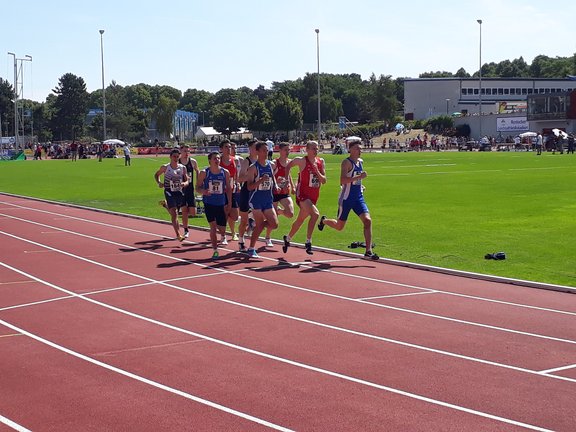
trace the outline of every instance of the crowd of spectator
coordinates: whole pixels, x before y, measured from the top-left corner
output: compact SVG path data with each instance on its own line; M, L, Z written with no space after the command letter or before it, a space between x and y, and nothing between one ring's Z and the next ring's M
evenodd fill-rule
M117 153L117 146L105 144L95 143L90 144L73 142L48 142L36 144L27 143L26 146L32 153L34 160L40 160L44 158L57 159L86 159L92 156L115 157Z

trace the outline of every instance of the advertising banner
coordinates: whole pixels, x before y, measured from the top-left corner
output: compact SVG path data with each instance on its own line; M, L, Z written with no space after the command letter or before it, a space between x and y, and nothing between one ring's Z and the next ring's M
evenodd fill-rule
M497 110L498 114L524 113L526 113L527 109L527 101L503 101L497 103Z
M497 119L497 132L518 132L516 133L524 132L529 130L529 124L526 117L501 117Z

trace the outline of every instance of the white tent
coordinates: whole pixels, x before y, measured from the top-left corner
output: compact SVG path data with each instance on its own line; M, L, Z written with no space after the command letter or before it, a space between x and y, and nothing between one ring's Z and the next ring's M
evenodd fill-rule
M102 143L109 145L122 145L122 147L125 143L124 141L117 139L109 139L107 140L106 140Z
M221 135L222 134L218 132L212 127L204 127L204 126L198 128L196 133L195 136L198 139L209 139L213 137L217 137Z
M222 134L217 131L212 127L203 126L198 128L194 138L201 140L210 140L213 138L218 140ZM242 127L238 132L231 134L231 139L236 139L251 138L251 132L246 128Z

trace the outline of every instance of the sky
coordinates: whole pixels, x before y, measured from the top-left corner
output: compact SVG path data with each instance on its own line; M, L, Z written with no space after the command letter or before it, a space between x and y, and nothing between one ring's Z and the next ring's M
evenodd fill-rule
M90 2L71 0L28 0L24 2L4 2L0 8L0 77L14 84L14 54L19 59L31 56L32 62L24 61L19 81L23 83L23 98L43 102L64 74L70 73L83 78L89 93L102 87L102 40L105 86L114 81L123 87L140 83L172 86L183 92L190 88L215 92L223 88L270 86L274 82L298 79L318 70L318 48L321 73L345 74L355 73L367 80L371 74L417 78L420 73L431 71L446 71L454 73L462 66L470 73L477 72L481 55L482 64L523 57L528 64L538 55L567 57L576 53L576 2L561 0L495 0L455 1L451 0L396 2L377 0L293 0L280 2L275 0L215 0L209 1L187 0L152 1L148 0L98 0Z

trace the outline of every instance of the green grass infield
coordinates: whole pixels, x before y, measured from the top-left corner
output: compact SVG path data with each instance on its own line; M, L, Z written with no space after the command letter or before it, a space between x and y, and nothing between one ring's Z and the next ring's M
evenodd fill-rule
M546 153L540 156L530 152L410 152L406 153L366 153L362 155L368 176L362 183L366 186L365 197L373 219L373 239L376 244L375 251L382 257L474 272L576 287L575 244L576 240L576 155ZM15 161L0 163L0 191L169 220L168 215L157 203L164 196L153 180L153 175L160 165L169 161L167 157L132 157L132 166L125 168L123 159L106 159L100 163L93 159L73 162L69 160ZM352 214L344 231L336 232L328 228L314 233L313 244L346 251L351 242L363 240L362 227L357 217ZM322 188L318 206L321 214L336 217L339 186L340 161L346 156L322 155L326 159L328 182ZM280 227L272 236L279 239L288 231L291 221L280 217ZM504 251L508 258L502 261L486 260L484 254ZM193 225L208 226L203 216L192 220ZM207 166L207 156L197 156L199 167ZM304 226L293 241L304 242ZM171 228L167 227L166 235L173 235Z

